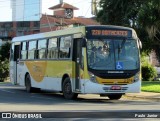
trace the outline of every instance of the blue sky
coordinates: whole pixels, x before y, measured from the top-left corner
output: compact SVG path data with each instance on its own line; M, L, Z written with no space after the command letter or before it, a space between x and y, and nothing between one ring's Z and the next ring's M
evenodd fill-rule
M62 0L65 2L71 4L76 7L80 9L75 11L75 16L82 16L89 17L93 16L91 14L91 0ZM11 21L12 19L12 11L10 5L10 0L0 0L0 21ZM53 14L53 11L49 10L48 8L53 6L59 3L59 0L42 0L42 13Z

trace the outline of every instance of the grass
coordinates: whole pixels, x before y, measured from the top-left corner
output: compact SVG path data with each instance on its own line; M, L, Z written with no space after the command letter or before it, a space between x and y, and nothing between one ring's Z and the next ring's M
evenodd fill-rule
M153 82L147 81L142 81L142 84L141 91L148 92L153 92L160 93L160 81L151 81Z

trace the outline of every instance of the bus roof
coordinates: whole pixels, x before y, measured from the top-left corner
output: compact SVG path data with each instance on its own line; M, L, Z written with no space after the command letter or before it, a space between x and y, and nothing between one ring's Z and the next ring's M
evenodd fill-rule
M49 32L40 33L36 34L28 35L16 37L15 36L12 40L12 42L19 42L23 41L32 40L46 38L54 37L59 36L65 35L76 34L81 33L84 37L86 33L86 29L84 28L95 28L93 27L98 28L96 27L100 28L113 29L129 30L132 31L132 36L133 38L137 38L137 35L134 29L127 27L120 26L108 25L91 25L89 26L84 26L69 28L62 30L53 31Z
M67 29L54 31L41 33L29 35L22 36L16 37L15 36L12 40L12 42L19 42L23 41L32 40L46 38L54 37L58 36L67 35L74 34L83 33L81 34L85 35L85 27L83 26L80 27L68 28Z

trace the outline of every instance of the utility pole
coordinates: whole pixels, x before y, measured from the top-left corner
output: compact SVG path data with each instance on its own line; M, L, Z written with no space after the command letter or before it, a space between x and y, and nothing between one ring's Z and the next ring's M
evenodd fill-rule
M100 0L92 0L91 5L91 11L92 15L97 15L97 7Z

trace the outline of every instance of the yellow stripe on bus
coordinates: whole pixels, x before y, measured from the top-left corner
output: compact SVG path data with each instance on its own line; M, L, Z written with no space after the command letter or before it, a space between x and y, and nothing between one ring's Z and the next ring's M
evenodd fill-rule
M26 61L25 63L28 69L30 74L35 81L40 82L42 81L45 75L47 67L47 62L45 61Z
M25 63L28 69L29 73L35 81L39 82L43 81L44 77L51 77L58 78L62 78L64 74L68 74L71 78L75 78L75 62L69 60L67 61L57 61L53 60L55 61L26 61Z

